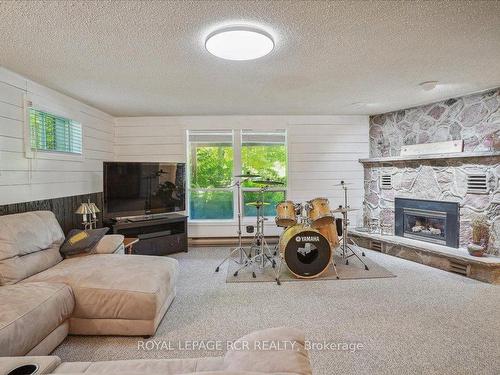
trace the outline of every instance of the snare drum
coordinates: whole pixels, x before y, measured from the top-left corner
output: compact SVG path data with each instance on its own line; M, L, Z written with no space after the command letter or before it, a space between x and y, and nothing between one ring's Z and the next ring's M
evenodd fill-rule
M297 222L296 210L294 202L290 201L283 201L276 205L276 212L277 214L275 218L276 225L279 227L284 227L286 228L295 225Z
M334 218L330 211L329 202L327 198L316 198L308 202L310 207L308 212L308 216L311 222L312 227L319 228L319 227L334 223Z

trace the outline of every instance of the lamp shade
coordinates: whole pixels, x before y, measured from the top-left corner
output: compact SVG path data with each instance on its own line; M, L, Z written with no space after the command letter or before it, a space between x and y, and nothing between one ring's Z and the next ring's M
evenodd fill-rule
M90 202L89 207L92 213L97 213L101 212L99 208L97 207L95 203L91 203Z
M76 214L85 215L91 213L91 211L89 205L90 204L85 203L81 203L80 205L75 212Z

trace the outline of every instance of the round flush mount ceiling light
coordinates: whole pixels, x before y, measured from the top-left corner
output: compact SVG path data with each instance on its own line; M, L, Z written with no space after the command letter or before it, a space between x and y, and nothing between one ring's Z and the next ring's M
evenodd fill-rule
M437 87L438 81L426 81L419 84L419 86L425 91L430 91Z
M233 26L211 32L205 42L205 49L215 56L223 59L240 61L257 59L270 53L274 48L274 43L273 38L269 34L262 30L245 26Z

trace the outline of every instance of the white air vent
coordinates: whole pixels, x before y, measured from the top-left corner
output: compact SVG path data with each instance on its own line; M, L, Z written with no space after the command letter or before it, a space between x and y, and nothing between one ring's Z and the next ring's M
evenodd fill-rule
M488 193L488 190L487 177L485 173L472 173L467 175L467 193L470 194L484 194Z
M384 174L380 176L380 180L381 188L384 189L392 189L392 175Z
M469 267L467 264L463 264L452 261L450 261L450 266L449 271L451 271L451 272L463 275L468 276L469 271Z
M372 240L370 243L370 248L373 250L381 252L382 250L382 243L380 241L376 241Z

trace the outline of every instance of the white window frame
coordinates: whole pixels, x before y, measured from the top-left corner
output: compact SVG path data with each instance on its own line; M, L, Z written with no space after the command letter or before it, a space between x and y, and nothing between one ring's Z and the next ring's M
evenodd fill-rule
M85 142L84 139L84 126L82 122L75 113L71 113L55 105L46 104L42 99L35 96L26 95L24 102L24 121L23 132L24 154L27 159L42 159L64 161L71 161L84 162L84 157ZM61 117L75 121L79 123L81 127L82 139L82 154L50 150L40 150L32 148L30 116L30 109L33 109L45 112L55 116Z
M289 178L288 171L288 146L287 131L283 129L285 140L284 145L285 143L287 153L286 172L287 183L286 186L281 186L270 187L266 192L284 192L284 200L286 200L288 195L288 182ZM249 216L245 215L244 198L244 192L255 192L259 191L259 188L252 188L242 187L241 195L242 203L242 218L245 223L252 221L255 221L255 216ZM242 163L241 152L243 145L242 131L246 131L250 129L242 129L238 131L239 140L238 143L239 152L238 167L234 174L238 174L243 173L242 168L241 169ZM261 132L264 134L267 132L272 133L272 130L258 130L256 132ZM264 216L267 218L271 218L274 216ZM236 196L237 198L237 191Z
M190 191L227 191L232 188L191 188L190 185L191 167L190 163L191 157L191 143L189 139L189 132L198 129L189 129L185 132L187 147L186 145L187 155L187 181L186 208L188 216L190 215ZM242 129L223 129L227 131L232 131L233 163L233 176L242 173L241 166L242 135ZM237 221L238 209L238 188L233 188L233 219L193 219L189 218L189 223L198 224L216 225L219 223L234 223ZM285 200L289 194L290 179L289 172L289 160L288 131L285 129L281 129L284 131L287 156L286 170L287 182L286 186L271 188L268 191L284 192ZM243 225L251 224L255 222L255 216L244 216L243 200L243 191L258 191L258 188L242 188L241 195L242 213L241 211ZM214 130L199 129L209 131L217 131ZM271 219L274 216L266 216ZM261 130L265 132L266 128Z
M237 212L235 212L235 200L234 189L226 187L218 188L191 188L191 183L190 179L191 175L191 167L192 154L191 143L189 135L190 131L194 131L196 129L191 129L186 131L187 151L187 176L186 180L187 184L186 195L186 200L187 202L186 207L189 218L189 222L194 223L213 223L217 222L226 223L232 223L237 216ZM233 190L233 218L229 219L191 219L190 216L191 211L190 202L191 201L190 197L191 191L198 192L223 191L228 192L230 191ZM232 140L231 145L233 149L233 176L236 162L235 157L235 131L230 129L224 129L220 131L231 132L232 136ZM207 130L207 132L213 131L215 132L218 130Z

